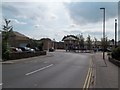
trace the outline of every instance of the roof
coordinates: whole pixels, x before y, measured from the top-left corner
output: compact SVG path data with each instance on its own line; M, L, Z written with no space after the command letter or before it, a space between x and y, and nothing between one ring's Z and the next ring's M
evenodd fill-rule
M64 36L62 40L62 41L71 40L78 40L78 38L76 36L72 35L66 35L68 36Z
M66 37L64 40L64 41L69 40L76 40L76 38L72 37Z
M23 34L20 33L16 31L12 32L14 33L14 35L21 37L26 37L29 38Z
M49 38L43 38L39 40L46 40L51 41L51 39Z
M9 31L9 39L22 40L29 40L29 37L25 36L25 35L20 33L16 31ZM3 30L2 35L4 38L4 33L5 33Z

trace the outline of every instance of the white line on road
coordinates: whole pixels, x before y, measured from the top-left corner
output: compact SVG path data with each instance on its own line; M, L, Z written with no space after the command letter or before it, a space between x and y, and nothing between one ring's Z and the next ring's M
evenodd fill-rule
M54 65L52 64L51 64L47 66L36 70L26 74L24 75L30 75L39 71L43 70L52 66Z

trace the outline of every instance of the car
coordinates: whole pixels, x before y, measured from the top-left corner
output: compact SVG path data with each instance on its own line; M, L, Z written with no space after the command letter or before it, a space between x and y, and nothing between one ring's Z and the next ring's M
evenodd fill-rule
M23 47L17 47L19 48L23 51L25 51L27 50Z
M50 48L49 51L50 52L56 51L53 49L55 48Z
M97 50L99 51L110 52L111 52L111 50L107 48L108 49L103 50L102 48Z
M23 51L19 48L14 47L10 47L10 51L13 52L21 52Z
M32 48L36 51L40 51L41 50L37 48L39 47L36 47Z
M34 49L27 47L17 47L20 48L22 51L27 52L34 52L35 54L35 49Z

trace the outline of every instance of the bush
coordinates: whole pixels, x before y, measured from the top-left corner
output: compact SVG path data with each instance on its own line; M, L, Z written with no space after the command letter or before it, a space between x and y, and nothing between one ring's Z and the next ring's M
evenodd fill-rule
M113 49L112 54L112 58L113 58L120 61L120 47L116 47L118 48Z
M9 59L10 55L10 52L8 48L8 43L4 42L2 44L2 58L4 61Z
M8 50L4 52L3 55L3 59L8 60L10 56L10 51Z

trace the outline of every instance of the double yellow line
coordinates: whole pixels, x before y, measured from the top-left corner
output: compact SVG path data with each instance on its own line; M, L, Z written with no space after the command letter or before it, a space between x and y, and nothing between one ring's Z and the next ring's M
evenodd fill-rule
M88 71L85 81L83 88L83 90L88 90L90 86L93 74L93 62L91 58L90 63L90 65Z

